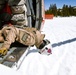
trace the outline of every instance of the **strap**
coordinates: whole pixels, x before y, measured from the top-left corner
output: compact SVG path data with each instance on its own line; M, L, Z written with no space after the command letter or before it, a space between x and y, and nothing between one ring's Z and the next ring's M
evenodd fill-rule
M32 0L28 0L28 3L33 17L33 19L35 19L35 15L34 10L32 4Z

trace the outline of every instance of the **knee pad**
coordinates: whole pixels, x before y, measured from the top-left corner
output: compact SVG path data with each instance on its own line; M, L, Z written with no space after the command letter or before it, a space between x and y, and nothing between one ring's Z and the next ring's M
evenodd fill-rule
M25 4L25 0L9 0L8 3L10 5L12 13L11 23L15 25L19 25L19 26L23 25L27 25L27 13L26 15L27 9Z

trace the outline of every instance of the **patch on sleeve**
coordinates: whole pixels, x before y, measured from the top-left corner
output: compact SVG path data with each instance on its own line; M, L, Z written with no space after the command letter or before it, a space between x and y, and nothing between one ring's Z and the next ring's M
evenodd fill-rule
M28 36L28 34L24 33L21 39L23 39L21 40L25 42L27 40Z

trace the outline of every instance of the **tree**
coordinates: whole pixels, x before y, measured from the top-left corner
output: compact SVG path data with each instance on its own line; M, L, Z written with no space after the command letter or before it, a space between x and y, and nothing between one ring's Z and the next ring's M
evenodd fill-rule
M52 15L57 16L57 8L56 4L50 4L49 10L50 14L54 14Z
M53 14L55 16L64 16L62 17L71 16L76 16L76 6L72 7L71 5L69 6L64 4L62 8L61 9L57 9L57 8L56 4L50 4L50 6L48 10L44 12L47 14Z
M73 14L73 9L70 4L69 9L70 16L74 15Z
M57 12L57 16L62 16L62 9L58 9Z

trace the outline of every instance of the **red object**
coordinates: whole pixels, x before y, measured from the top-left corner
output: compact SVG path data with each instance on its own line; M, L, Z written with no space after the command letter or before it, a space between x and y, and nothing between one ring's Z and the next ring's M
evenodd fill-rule
M52 54L51 48L50 50L49 48L47 52Z
M54 15L50 14L45 14L45 19L53 19Z
M7 2L2 12L0 13L4 13L5 12L11 15L12 14L9 4L8 6ZM9 21L7 22L4 23L6 24L11 25L11 22Z
M7 12L7 13L11 14L11 10L9 5L8 7L8 4L6 4L4 10L3 8L3 12Z

